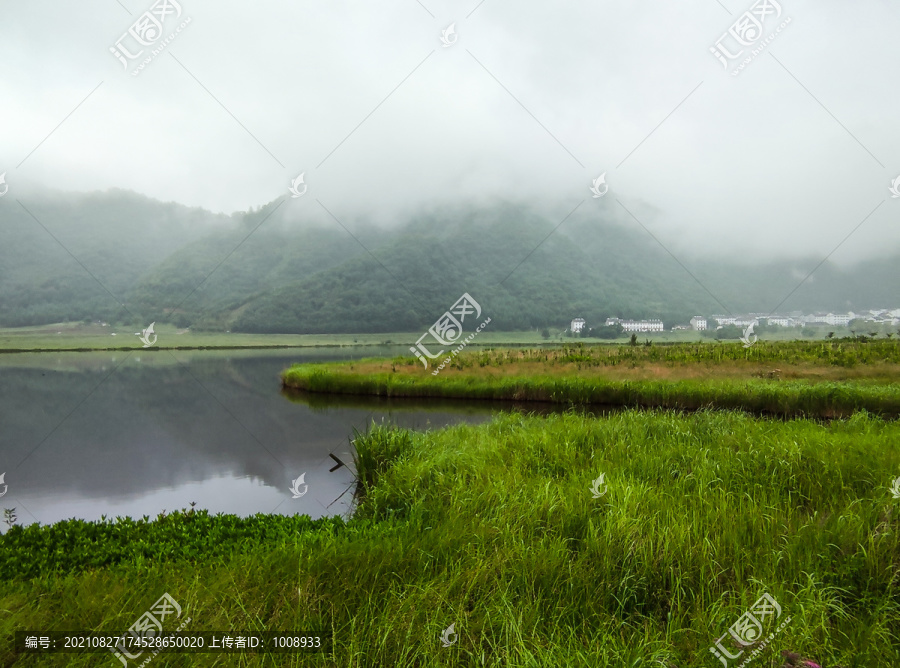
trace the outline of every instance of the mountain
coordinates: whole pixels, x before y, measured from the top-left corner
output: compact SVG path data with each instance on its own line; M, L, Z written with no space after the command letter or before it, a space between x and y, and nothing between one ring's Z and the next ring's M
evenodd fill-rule
M87 318L108 320L123 312L120 306L140 277L185 245L199 239L229 222L230 217L174 203L164 203L124 190L88 193L64 193L44 190L27 193L16 200L5 198L0 202L0 325L21 326Z
M504 203L422 211L385 227L360 219L339 222L316 207L301 216L281 202L227 216L116 190L91 194L47 193L0 203L0 326L15 326L70 320L118 319L136 324L156 321L202 329L260 332L316 333L417 331L428 327L465 291L478 301L498 331L564 325L577 315L593 325L609 317L660 317L667 323L686 322L693 314L861 309L877 306L894 307L900 270L896 257L841 268L826 261L800 286L801 280L820 263L821 257L751 263L739 257L681 257L677 261L648 232L619 213L611 201L580 208L565 221L552 220L523 205Z

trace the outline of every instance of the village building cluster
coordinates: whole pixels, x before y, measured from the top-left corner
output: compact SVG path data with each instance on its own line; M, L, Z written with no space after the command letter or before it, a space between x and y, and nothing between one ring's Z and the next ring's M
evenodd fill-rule
M688 324L676 324L671 327L671 331L682 330L703 331L709 329L715 329L729 325L746 327L751 324L784 327L796 327L812 325L849 326L854 320L866 324L895 326L900 324L900 308L894 309L874 309L863 312L805 314L801 312L780 315L756 313L736 315L713 315L708 318L698 315L691 318ZM665 332L664 323L659 319L632 320L611 317L606 319L605 326L621 326L624 332ZM574 334L582 333L586 325L584 318L574 318L570 324L569 331Z

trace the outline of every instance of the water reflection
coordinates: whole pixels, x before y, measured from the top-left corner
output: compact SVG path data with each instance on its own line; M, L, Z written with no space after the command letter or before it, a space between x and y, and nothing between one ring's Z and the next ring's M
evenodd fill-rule
M339 408L351 408L386 414L398 417L408 414L419 414L427 418L433 412L458 415L481 416L498 411L515 411L545 415L571 410L569 405L550 402L526 401L454 399L450 398L392 397L308 392L291 388L282 388L282 394L291 401L308 406L312 410L326 413ZM607 414L621 409L615 407L592 406L578 406L577 411L593 415Z
M258 513L307 514L313 517L350 511L350 494L328 508L353 482L353 472L345 466L329 473L334 464L328 453L352 463L349 440L355 428L362 430L375 419L417 428L488 419L490 407L459 412L439 408L406 410L345 405L327 410L284 399L277 373L296 361L360 358L360 351L278 351L270 352L141 351L137 353L69 353L6 355L0 362L0 473L6 472L7 493L0 499L0 508L15 508L21 524L50 523L67 518L98 519L103 515L154 516L197 503L198 508L241 515ZM291 481L304 473L309 489L301 498L292 498ZM364 350L364 356L399 354L400 349Z
M330 453L352 466L350 438L374 421L421 429L488 420L493 411L515 409L546 414L566 409L552 404L314 395L280 389L279 372L294 363L404 354L402 346L343 350L209 351L141 351L133 353L64 353L0 355L0 473L6 473L7 493L0 498L0 508L15 508L20 524L50 523L71 517L94 520L104 516L152 517L197 503L198 508L244 516L258 513L307 514L313 517L351 512L353 471L346 466L329 471L335 464ZM291 481L304 473L308 491L296 499L291 491Z

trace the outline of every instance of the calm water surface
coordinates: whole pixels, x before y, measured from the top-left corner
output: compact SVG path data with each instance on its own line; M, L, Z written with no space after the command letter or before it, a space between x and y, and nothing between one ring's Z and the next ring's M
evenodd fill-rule
M256 513L307 514L314 517L349 513L351 506L352 462L350 441L354 428L364 430L374 419L419 429L487 420L497 405L462 402L395 402L282 394L278 373L292 363L403 354L403 347L277 351L159 351L0 355L0 472L6 480L0 486L0 508L15 508L19 524L50 523L69 518L96 520L103 516L152 517L197 503L197 508L246 516ZM299 499L291 491L292 481L304 473L304 480ZM335 464L329 452L350 465L328 472Z

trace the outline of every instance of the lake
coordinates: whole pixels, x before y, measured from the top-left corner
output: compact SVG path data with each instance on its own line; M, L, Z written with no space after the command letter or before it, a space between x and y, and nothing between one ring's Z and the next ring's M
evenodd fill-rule
M143 517L190 507L245 516L257 513L306 514L313 516L348 514L352 506L352 440L354 428L364 430L373 420L420 429L487 420L499 405L446 401L393 401L344 397L306 397L282 393L278 373L292 363L409 354L403 346L262 351L161 351L0 354L0 472L6 478L0 486L0 508L14 508L20 524L47 524L71 517L88 520L120 516ZM336 468L330 453L349 465ZM303 474L303 479L292 492L292 482Z

